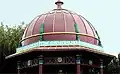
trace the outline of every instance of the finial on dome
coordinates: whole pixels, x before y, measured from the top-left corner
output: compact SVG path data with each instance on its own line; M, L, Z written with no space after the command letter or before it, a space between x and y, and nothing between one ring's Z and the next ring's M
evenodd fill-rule
M58 0L54 3L57 5L57 9L61 9L61 5L65 4L64 3L62 1Z

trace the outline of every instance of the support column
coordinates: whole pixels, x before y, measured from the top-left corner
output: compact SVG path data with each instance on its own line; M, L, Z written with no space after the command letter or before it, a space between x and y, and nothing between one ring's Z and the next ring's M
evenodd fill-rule
M80 67L80 62L81 64L80 59L80 55L76 55L76 65L77 63L76 70L76 74L81 74Z
M17 74L20 74L20 61L18 61L17 64Z
M43 74L43 55L40 55L39 58L39 74Z
M101 58L100 63L100 74L103 74L103 60Z

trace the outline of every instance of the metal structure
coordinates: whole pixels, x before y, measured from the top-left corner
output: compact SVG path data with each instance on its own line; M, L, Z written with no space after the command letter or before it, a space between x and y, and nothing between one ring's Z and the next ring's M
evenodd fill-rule
M58 1L54 3L57 5L57 8L51 11L38 16L34 19L32 21L26 28L22 39L20 42L22 45L22 46L16 49L16 53L8 56L7 55L6 59L15 59L17 62L17 67L18 65L17 71L18 69L18 74L26 73L28 74L32 73L37 74L62 74L60 73L67 74L104 74L103 68L109 63L114 56L103 52L102 44L101 43L100 38L97 32L91 23L85 19L85 18L80 15L79 15L61 7L62 4L64 4L62 1L58 0Z

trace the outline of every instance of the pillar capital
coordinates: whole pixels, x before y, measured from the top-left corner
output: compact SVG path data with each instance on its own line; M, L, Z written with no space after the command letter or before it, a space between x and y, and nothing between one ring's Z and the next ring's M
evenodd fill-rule
M77 54L76 53L76 57L81 57L83 55Z
M76 64L81 64L81 55L77 54L76 57Z
M103 68L103 59L100 59L100 68Z
M17 61L17 74L20 74L20 61Z
M41 56L38 56L39 62L39 64L43 64L44 60L43 62L43 55L39 55Z
M20 69L20 61L17 61L17 69Z
M100 59L100 74L103 74L103 59Z
M43 58L43 55L39 55L41 56L38 56L38 58Z
M100 61L103 61L103 59L100 59Z

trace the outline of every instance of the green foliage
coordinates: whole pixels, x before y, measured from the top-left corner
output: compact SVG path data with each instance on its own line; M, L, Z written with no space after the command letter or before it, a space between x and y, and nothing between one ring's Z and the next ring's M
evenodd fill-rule
M118 55L119 63L120 66L120 52Z
M10 27L11 26L4 25L2 22L0 25L0 73L3 72L5 72L9 70L12 71L11 68L7 68L12 64L8 64L10 63L6 61L8 60L5 60L5 57L11 54L15 53L16 49L19 45L19 41L21 40L24 30L23 28L24 24L22 22L22 25L18 25Z
M0 25L0 49L1 55L2 53L4 57L5 56L9 55L13 53L15 53L16 46L17 48L19 44L19 42L21 39L23 32L23 30L22 25L15 26L11 27L8 26L3 24L2 22Z

